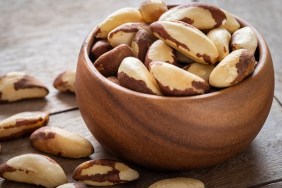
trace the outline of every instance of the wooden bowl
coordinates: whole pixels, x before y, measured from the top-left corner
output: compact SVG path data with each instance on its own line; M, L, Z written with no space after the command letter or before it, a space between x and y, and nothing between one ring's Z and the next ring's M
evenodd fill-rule
M257 34L259 43L257 55L258 64L253 74L237 85L215 92L202 95L187 97L168 97L143 94L126 89L106 79L96 70L89 58L89 52L95 41L92 31L86 38L80 52L77 68L76 83L76 91L77 101L82 116L89 129L96 139L108 150L125 160L154 169L187 169L211 166L224 161L239 153L248 146L260 131L269 113L273 98L274 90L274 74L272 60L268 47L260 33L254 29ZM243 26L251 26L241 19L237 18Z

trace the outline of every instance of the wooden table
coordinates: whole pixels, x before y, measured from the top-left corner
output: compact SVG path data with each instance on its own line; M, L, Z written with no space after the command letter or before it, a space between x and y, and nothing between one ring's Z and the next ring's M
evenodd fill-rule
M90 159L107 158L114 158L104 150L88 131L81 117L75 101L75 95L59 93L52 87L52 83L57 74L66 69L75 67L80 47L84 38L90 30L111 12L125 6L137 7L140 2L128 0L118 1L113 0L103 1L94 0L90 1L86 0L77 1L73 0L46 1L26 0L0 0L0 75L12 71L24 71L40 79L48 86L50 93L45 99L32 100L0 105L0 120L19 112L36 110L47 111L51 113L50 121L48 126L57 126L80 134L91 140L95 148L95 152ZM182 176L197 178L203 181L207 187L216 188L222 187L231 188L251 187L255 188L260 187L275 188L282 187L282 61L281 52L282 42L281 38L282 26L281 22L282 8L280 0L272 0L268 1L260 0L228 0L224 1L214 0L209 1L235 14L248 21L262 33L270 47L275 68L276 80L275 94L271 111L263 129L249 147L241 154L219 165L210 168L178 172L156 172L136 166L140 173L140 179L136 182L115 187L147 187L152 183L161 179ZM1 164L10 158L20 154L32 152L39 153L31 147L27 137L7 142L1 142L3 149L0 159ZM50 156L61 164L70 179L72 172L77 165L89 159L73 160ZM0 179L0 188L35 187L30 185L24 185ZM166 3L182 3L188 1L182 0L170 0Z

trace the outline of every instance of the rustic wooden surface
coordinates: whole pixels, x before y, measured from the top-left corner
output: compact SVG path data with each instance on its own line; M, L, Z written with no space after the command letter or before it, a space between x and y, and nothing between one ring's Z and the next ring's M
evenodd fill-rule
M18 112L30 110L40 110L52 112L48 126L55 126L79 133L89 139L95 147L95 152L90 158L94 159L101 158L115 158L111 154L107 153L91 135L87 129L80 115L75 102L75 96L71 94L60 94L52 87L52 83L57 74L66 69L75 67L79 50L83 40L87 33L109 13L124 6L132 6L137 7L140 2L128 0L122 1L89 1L85 0L79 1L70 0L48 1L24 0L0 0L0 75L10 71L23 71L33 75L41 80L48 86L50 93L46 99L17 102L10 104L0 104L0 120ZM248 21L262 33L270 47L275 67L276 85L274 102L269 116L261 132L245 152L224 163L207 169L201 169L182 172L156 172L135 166L140 172L140 179L133 183L114 187L147 187L152 183L158 180L171 177L184 176L197 178L203 181L207 187L251 187L255 188L260 187L275 188L282 187L282 80L282 68L280 50L282 43L280 35L282 28L280 19L282 15L282 9L280 0L265 1L261 0L240 1L232 0L221 1L217 0L207 1L216 4ZM1 143L3 151L0 155L0 164L12 157L21 154L31 152L39 153L31 147L27 137L17 140ZM50 156L60 163L68 175L70 182L72 172L76 166L87 159L73 160ZM36 187L29 185L24 185L0 179L0 188ZM177 3L188 2L184 0L171 1L167 3Z

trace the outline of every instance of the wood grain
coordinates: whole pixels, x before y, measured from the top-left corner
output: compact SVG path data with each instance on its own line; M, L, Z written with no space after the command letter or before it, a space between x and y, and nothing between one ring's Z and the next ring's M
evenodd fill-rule
M240 0L241 1L229 0L224 1L220 0L199 0L203 2L208 2L217 5L222 8L240 17L248 22L254 26L264 37L269 46L272 55L275 71L275 79L276 83L275 88L275 95L281 104L282 100L282 57L280 54L282 43L281 37L282 25L281 23L282 11L281 1L279 0L263 1L265 0L250 0L246 1Z
M282 135L282 109L277 102L274 100L271 112L263 128L260 133L246 151L226 162L211 168L194 170L190 171L174 172L156 172L133 165L140 173L140 178L138 181L128 184L114 187L120 188L125 187L147 187L152 183L158 180L180 176L183 176L197 178L203 181L208 188L211 187L229 188L248 187L258 185L264 182L269 182L281 178L282 174L281 169L282 161L281 157L282 153L281 141ZM114 159L115 157L108 153L101 146L92 136L86 127L82 119L78 110L51 116L50 121L47 126L54 126L75 132L89 139L95 147L95 153L90 157L91 159L108 158ZM18 155L31 152L40 153L31 147L28 138L23 138L17 140L1 143L3 148L2 154L0 156L0 163L4 162L10 158ZM67 174L70 181L72 173L77 165L89 159L81 159L75 160L62 158L50 155L48 155L57 161L63 168ZM28 185L24 185L17 183L0 180L0 187L3 188L24 188L35 187ZM274 186L277 182L272 183Z
M58 73L66 69L75 67L79 50L83 40L87 33L108 14L117 9L126 6L138 6L139 2L130 0L118 1L112 0L106 1L69 0L51 1L21 0L0 0L0 75L10 71L24 71L33 75L40 79L47 85L51 92L45 100L24 101L10 104L0 104L0 120L15 113L30 110L40 110L52 112L60 112L76 107L75 98L72 94L58 94L52 86L53 80ZM130 184L115 187L138 187L143 188L160 179L186 175L203 180L208 188L219 187L244 187L253 186L253 188L264 187L271 188L282 187L281 180L282 174L281 170L282 142L282 108L275 100L270 115L264 127L258 136L247 150L238 156L222 164L212 168L181 172L154 172L138 167L137 168L140 172L140 180ZM209 0L208 2L214 3L227 10L238 15L256 27L264 36L270 48L274 62L276 75L276 88L275 92L276 98L282 101L282 67L280 53L282 42L280 35L282 30L280 20L282 12L279 0L264 1L260 0L240 1L228 0L224 1L216 0ZM90 139L97 151L90 158L115 158L105 151L90 134L83 122L77 110L52 116L48 126L56 126L79 133ZM1 143L3 151L0 155L0 164L14 156L30 152L38 152L31 147L27 138ZM73 170L77 165L88 159L71 160L50 156L61 164L70 178ZM0 178L0 188L31 188L35 186L9 182ZM186 0L170 0L165 2L175 4L187 2Z

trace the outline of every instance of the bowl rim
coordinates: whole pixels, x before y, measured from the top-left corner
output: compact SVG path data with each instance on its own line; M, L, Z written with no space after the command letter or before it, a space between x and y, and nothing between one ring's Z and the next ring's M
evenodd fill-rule
M262 70L265 65L269 62L266 61L269 51L267 45L264 39L260 33L250 24L241 18L230 13L231 15L235 17L238 22L239 22L241 27L246 26L251 27L255 32L257 36L258 42L258 46L256 50L259 50L259 59L257 64L253 73L246 78L241 82L229 87L221 89L221 90L203 94L191 96L161 96L143 93L134 91L121 86L109 80L101 74L95 67L89 57L91 49L95 41L95 37L96 27L87 35L83 43L81 50L81 55L83 55L84 61L83 62L87 68L91 76L94 77L104 83L108 86L123 93L127 95L133 95L137 97L143 98L147 98L163 100L196 100L205 98L205 99L209 98L218 97L222 96L234 91L234 89L242 84L249 82L252 78L257 77Z

